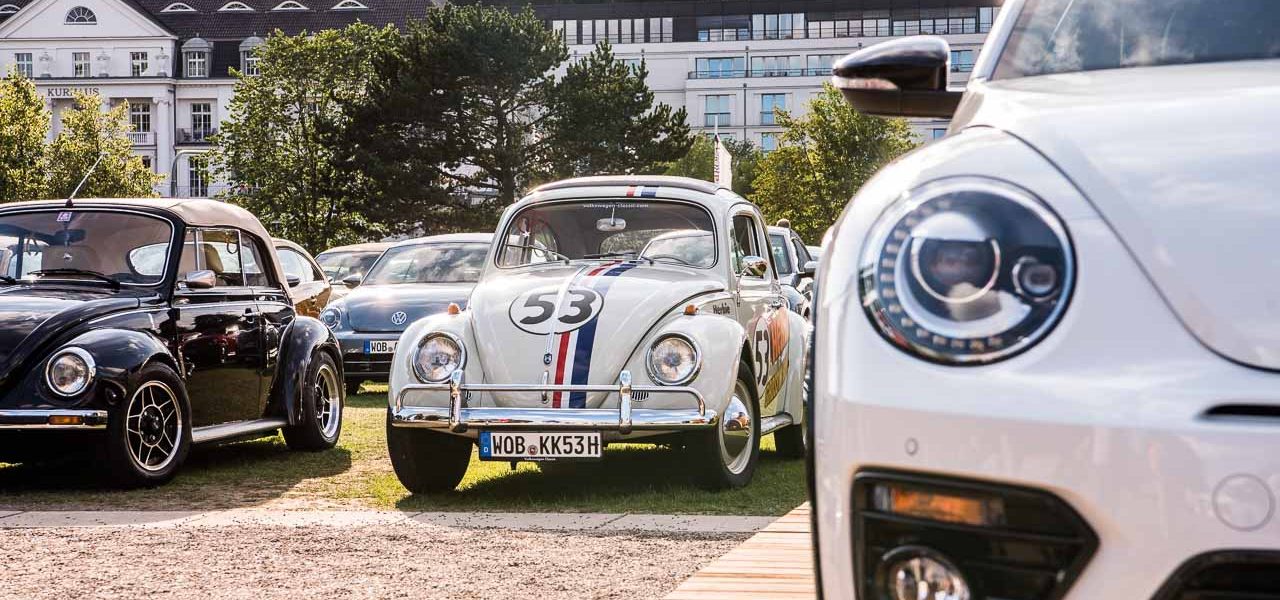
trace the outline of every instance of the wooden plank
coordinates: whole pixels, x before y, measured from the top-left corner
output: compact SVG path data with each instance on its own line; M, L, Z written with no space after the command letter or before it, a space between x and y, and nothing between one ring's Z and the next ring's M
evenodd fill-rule
M805 503L768 526L739 546L702 569L669 595L665 600L812 600L817 597L813 569L809 521L809 505Z

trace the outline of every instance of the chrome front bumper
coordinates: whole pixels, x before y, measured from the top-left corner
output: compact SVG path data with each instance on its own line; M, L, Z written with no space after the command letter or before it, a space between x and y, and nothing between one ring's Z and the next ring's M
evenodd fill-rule
M99 430L107 428L108 411L102 410L47 409L31 410L7 410L0 410L0 430Z
M616 385L494 384L464 384L461 370L452 373L448 383L406 385L396 395L391 417L392 426L444 429L463 434L470 428L487 429L586 430L613 431L625 434L638 430L676 431L712 427L717 421L716 411L706 409L704 396L697 390L686 386L632 386L630 373L623 370ZM619 408L614 409L503 408L497 407L471 408L466 405L470 392L537 392L547 394L556 392L617 393L620 398ZM681 409L633 409L633 395L636 391L647 394L680 394L692 397L696 402L697 408ZM431 407L403 406L407 394L415 391L448 391L450 396L450 407Z

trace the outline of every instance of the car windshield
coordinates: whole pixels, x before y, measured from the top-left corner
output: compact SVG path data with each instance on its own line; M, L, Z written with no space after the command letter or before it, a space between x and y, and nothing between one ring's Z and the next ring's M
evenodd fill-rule
M133 213L72 209L14 213L0 215L0 275L14 279L77 280L109 282L130 285L152 285L162 281L172 241L172 225L162 219Z
M381 251L352 251L348 252L326 252L314 257L330 281L340 281L353 274L364 275L382 253Z
M489 246L482 243L428 243L423 244L395 247L387 250L364 279L361 285L378 285L424 283L457 283L478 281Z
M695 205L665 201L645 201L601 199L585 199L532 206L524 209L511 218L504 234L505 246L498 255L498 266L505 267L564 260L597 259L644 259L708 269L716 263L716 247L711 215L704 209Z
M1028 0L1017 19L992 76L997 79L1049 74L1120 68L1276 58L1280 57L1280 3L1275 0L1166 0L1158 2L1147 0Z

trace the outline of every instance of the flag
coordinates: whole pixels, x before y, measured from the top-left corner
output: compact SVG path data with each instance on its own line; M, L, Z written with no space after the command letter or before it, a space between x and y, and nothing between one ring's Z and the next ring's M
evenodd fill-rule
M732 157L717 133L715 137L715 145L713 175L714 183L732 189Z

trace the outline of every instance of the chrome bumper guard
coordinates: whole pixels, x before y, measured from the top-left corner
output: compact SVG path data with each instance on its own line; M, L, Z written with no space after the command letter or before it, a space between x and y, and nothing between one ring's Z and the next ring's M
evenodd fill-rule
M108 411L102 410L43 409L37 410L20 410L0 410L0 430L99 430L107 428Z
M705 407L705 399L697 389L685 386L633 386L630 373L623 370L616 385L494 384L464 384L461 370L452 373L448 383L406 385L397 393L391 418L393 426L447 429L456 433L466 432L469 428L488 429L587 430L617 431L625 435L636 430L682 430L706 428L715 425L717 414ZM618 409L500 408L469 408L466 404L470 392L539 392L544 395L555 392L616 393L621 397ZM633 409L632 396L639 391L648 394L680 394L692 396L698 407L687 409ZM403 406L406 394L416 391L448 391L450 396L450 407Z

